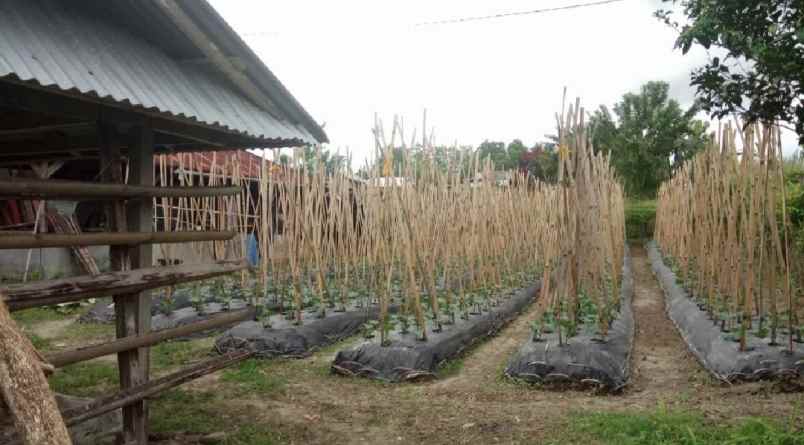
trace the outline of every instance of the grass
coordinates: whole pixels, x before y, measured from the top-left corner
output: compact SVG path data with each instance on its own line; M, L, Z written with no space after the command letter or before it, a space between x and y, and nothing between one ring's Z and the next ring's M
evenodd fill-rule
M51 308L44 308L40 307L38 308L34 308L13 312L12 317L18 324L27 329L40 322L61 320L67 317L65 315Z
M200 360L209 355L214 338L205 338L200 340L180 341L170 341L161 343L151 347L151 364L152 368L157 370L170 368L186 364Z
M449 360L437 369L436 373L438 378L442 379L458 375L464 366L464 360L463 356L461 357Z
M225 370L222 375L221 381L237 384L238 392L263 395L274 394L283 391L288 382L287 378L283 375L271 372L271 366L272 362L258 359L250 359L240 363L236 366Z
M625 215L626 235L628 239L644 239L652 237L655 223L656 209L656 199L648 200L628 199L625 204Z
M210 392L190 392L179 389L175 389L161 394L149 404L150 415L149 420L149 426L152 431L159 432L168 432L187 431L197 433L209 433L226 429L225 421L220 415L221 409L216 396Z
M59 336L60 339L73 341L80 340L112 340L115 336L115 324L80 323L76 322L70 323L64 330L61 336Z
M115 365L111 364L96 362L85 362L67 366L58 370L50 379L50 386L55 392L84 397L96 396L117 387L119 384L118 372Z
M149 427L153 432L186 432L206 434L218 431L227 431L227 438L223 443L227 445L271 445L281 443L281 439L279 435L270 430L267 426L248 421L237 412L233 413L226 410L222 405L224 395L217 395L211 392L193 392L176 389L164 393L151 401L149 410L150 414Z
M562 431L561 438L553 443L576 443L614 445L734 445L742 444L771 445L791 445L804 444L804 433L795 430L793 425L784 425L777 421L760 418L745 418L730 424L713 424L705 420L703 415L699 413L658 409L652 412L601 412L576 414L571 418L568 431Z

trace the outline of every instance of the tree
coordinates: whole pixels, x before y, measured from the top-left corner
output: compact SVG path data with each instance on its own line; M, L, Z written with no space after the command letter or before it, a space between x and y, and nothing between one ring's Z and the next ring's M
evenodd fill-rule
M504 142L494 142L486 140L477 147L478 156L484 160L488 158L494 163L494 168L497 170L506 170L511 168L512 166L511 160L506 149L506 146Z
M515 168L519 166L521 157L528 151L528 147L519 139L515 139L510 143L509 143L506 150L509 158L508 165L509 168Z
M677 23L671 10L658 10L656 15L680 32L676 45L685 55L695 43L707 49L714 47L725 51L725 58L713 57L703 66L696 69L691 75L691 84L696 87L702 108L714 117L721 118L734 113L742 113L748 123L758 121L766 122L781 121L793 124L799 136L799 144L804 144L804 24L804 0L738 0L724 1L702 0L662 0L674 4L680 4L687 21L683 24Z
M604 105L594 112L590 120L593 144L596 150L611 153L612 164L622 179L627 193L633 196L654 196L661 182L669 178L675 168L691 157L705 145L707 125L694 117L698 110L695 106L683 111L677 101L669 98L669 84L665 82L649 82L642 86L638 94L628 93L614 107L614 116Z
M546 143L548 144L538 144L521 154L518 163L521 172L530 174L531 177L546 182L554 182L557 180L558 162L558 155L554 144Z
M331 175L343 168L348 166L349 161L346 156L331 153L328 148L321 146L306 146L298 148L297 152L292 156L281 152L278 158L278 164L288 166L294 165L298 167L303 166L309 172L315 171L319 168L324 168L327 175Z

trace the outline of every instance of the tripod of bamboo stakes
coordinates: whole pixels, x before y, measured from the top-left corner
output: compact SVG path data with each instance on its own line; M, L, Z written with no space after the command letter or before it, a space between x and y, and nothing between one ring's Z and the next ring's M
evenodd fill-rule
M543 331L551 322L557 330L559 343L563 343L570 337L576 334L584 323L594 323L600 340L605 340L610 326L620 309L620 293L623 261L625 253L624 199L621 185L613 171L608 155L593 150L585 123L585 114L579 99L567 109L563 104L561 114L556 115L559 145L558 185L547 207L550 228L549 241L543 244L548 260L543 272L539 320ZM555 273L556 289L552 288L551 277Z
M800 309L792 282L796 271L790 258L789 221L786 208L780 131L778 127L759 124L742 126L738 121L734 127L728 124L721 127L706 149L684 164L672 178L661 186L658 200L655 239L690 294L724 332L730 332L742 351L746 349L749 333L761 338L768 337L771 345L777 344L781 333L786 330L786 348L792 352L794 339L800 341Z

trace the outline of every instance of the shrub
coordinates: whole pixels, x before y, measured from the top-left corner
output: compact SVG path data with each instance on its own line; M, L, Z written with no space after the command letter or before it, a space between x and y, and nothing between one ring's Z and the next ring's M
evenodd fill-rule
M627 200L625 208L625 217L626 235L629 240L633 240L651 238L653 235L656 213L656 200Z

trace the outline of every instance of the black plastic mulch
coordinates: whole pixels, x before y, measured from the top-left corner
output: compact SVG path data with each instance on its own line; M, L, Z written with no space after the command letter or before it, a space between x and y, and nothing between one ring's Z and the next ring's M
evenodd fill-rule
M254 321L243 322L228 330L216 340L216 349L221 353L242 350L254 351L257 356L265 358L281 356L298 357L308 356L316 349L355 335L367 321L375 319L379 316L379 307L374 305L363 308L351 308L345 312L328 311L327 316L321 319L316 311L304 311L301 325L297 326L279 314L270 317L270 327L265 327L262 322Z
M401 334L395 333L389 345L381 347L378 342L366 342L353 348L340 351L335 358L331 368L334 373L352 376L361 376L389 382L411 381L424 378L433 378L438 367L447 360L457 357L467 348L479 341L497 332L521 313L535 300L539 289L538 285L530 288L512 292L500 300L500 304L491 307L489 311L470 316L468 320L457 319L454 325L444 325L441 332L428 332L427 342L419 341L414 333Z
M747 336L747 351L739 351L739 343L728 339L705 310L701 309L698 305L678 283L676 275L664 262L661 254L655 243L651 242L648 246L648 254L651 261L654 273L665 293L666 311L690 350L700 363L713 375L720 380L730 382L755 380L779 377L794 378L799 377L804 365L804 348L799 344L795 345L793 355L789 353L783 345L772 346L767 339L762 339L752 335Z
M627 383L630 375L630 357L632 350L634 334L634 319L631 304L633 293L633 280L630 257L627 251L624 259L621 292L621 306L618 317L612 322L605 342L601 342L594 332L581 332L559 346L558 333L542 334L540 341L534 341L531 337L510 360L505 372L508 377L532 383L539 383L567 385L587 385L601 387L612 392L620 391Z

